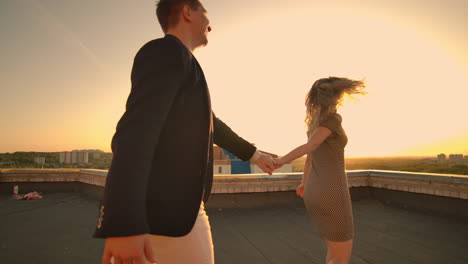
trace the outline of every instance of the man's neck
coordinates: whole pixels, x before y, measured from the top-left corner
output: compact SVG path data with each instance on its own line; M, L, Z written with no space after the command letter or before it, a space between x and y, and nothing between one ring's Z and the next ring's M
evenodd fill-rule
M177 38L178 38L193 54L196 49L196 47L194 47L191 36L191 33L183 30L172 29L174 30L169 30L165 33L171 35Z

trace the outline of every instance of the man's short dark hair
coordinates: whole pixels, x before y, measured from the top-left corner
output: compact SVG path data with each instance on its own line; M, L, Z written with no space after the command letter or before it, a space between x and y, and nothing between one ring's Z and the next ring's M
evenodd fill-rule
M170 27L177 25L180 14L184 5L188 5L192 10L197 10L201 5L200 0L160 0L157 5L156 14L159 22L164 33L166 33Z

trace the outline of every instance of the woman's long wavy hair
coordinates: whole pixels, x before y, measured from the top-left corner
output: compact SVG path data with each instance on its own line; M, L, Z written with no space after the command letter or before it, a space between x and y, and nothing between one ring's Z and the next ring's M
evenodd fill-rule
M307 126L309 135L318 127L320 123L326 120L327 118L336 113L337 109L341 105L345 94L351 96L351 97L356 94L366 94L363 90L365 87L364 81L357 81L346 78L332 77L317 80L313 85L306 98L306 105L307 109L305 122Z

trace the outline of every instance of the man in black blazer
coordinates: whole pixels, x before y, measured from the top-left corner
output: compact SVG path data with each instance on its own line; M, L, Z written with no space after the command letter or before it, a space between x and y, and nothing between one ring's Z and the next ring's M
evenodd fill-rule
M208 87L201 67L193 55L194 50L207 44L207 34L211 29L206 11L199 0L162 0L158 3L157 12L158 19L165 34L164 38L153 40L144 45L136 55L131 75L132 87L126 106L126 110L119 122L112 142L113 160L107 176L103 199L99 209L100 213L94 237L106 239L102 263L109 264L112 258L114 263L146 263L145 260L155 262L157 258L161 263L178 263L175 257L162 261L158 258L161 249L155 248L151 241L155 237L185 237L195 232L194 227L196 221L205 221L209 227L208 219L199 219L204 213L203 204L207 202L210 195L213 179L213 143L229 151L245 161L252 160L267 173L271 174L274 169L271 157L257 151L255 146L240 137L235 133L212 112ZM186 252L203 250L196 247L209 247L206 260L191 259L190 263L212 263L213 255L212 245L197 245L193 244L178 244L176 249ZM206 241L211 241L211 232L201 234Z

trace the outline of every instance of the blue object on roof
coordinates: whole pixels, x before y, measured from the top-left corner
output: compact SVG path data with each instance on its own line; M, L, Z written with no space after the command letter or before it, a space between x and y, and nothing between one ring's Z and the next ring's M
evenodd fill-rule
M222 149L224 155L228 156L231 162L231 174L250 174L251 172L250 162L245 162L240 159L236 156L228 151Z
M231 161L231 174L250 174L251 172L250 162L245 162L241 160L233 160L235 161Z

